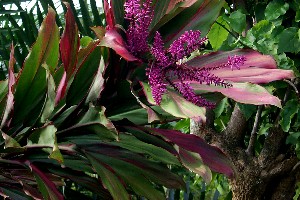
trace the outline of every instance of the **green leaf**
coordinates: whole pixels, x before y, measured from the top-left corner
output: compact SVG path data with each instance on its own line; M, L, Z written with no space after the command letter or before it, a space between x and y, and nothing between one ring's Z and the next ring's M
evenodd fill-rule
M77 124L68 128L64 130L59 131L57 134L65 134L67 135L69 140L74 139L71 141L75 141L77 138L77 141L82 143L83 145L84 143L84 142L80 137L80 136L86 136L89 134L93 134L94 138L99 142L99 138L102 140L113 140L117 139L117 137L116 133L110 130L101 124L97 122L88 122L90 123ZM82 134L82 133L86 133L83 135Z
M25 200L30 200L31 198L22 192L21 191L10 188L0 187L0 191L4 193L3 194L7 195L7 197L11 198L9 199Z
M31 51L24 63L22 71L18 79L16 87L15 96L15 102L14 119L15 123L22 122L29 114L40 102L46 89L46 71L41 65L45 62L49 67L49 69L52 73L56 67L58 62L59 50L59 31L57 26L55 23L55 14L54 10L50 8L48 14L43 23L39 31L38 38L33 46Z
M124 6L123 6L125 2L125 0L110 0L110 4L112 8L113 12L113 16L115 20L115 23L118 24L123 24L124 18Z
M280 33L279 36L278 53L287 52L296 53L300 52L300 32L299 28L294 27L290 27L282 31L281 35Z
M156 159L168 164L180 165L179 161L178 160L174 155L167 151L166 151L160 147L150 144L143 142L132 136L124 134L120 134L118 142L111 143L134 152L140 153L147 154Z
M2 136L5 141L5 148L21 148L20 144L13 138L6 134L2 132Z
M241 110L244 115L247 121L248 120L249 120L254 113L255 115L255 113L257 109L257 107L255 105L245 104L238 103L238 106L240 110Z
M226 107L226 104L228 104L228 98L224 97L226 98L224 98L219 102L214 110L216 120L218 118L219 118L224 111Z
M66 170L62 168L54 168L49 169L50 172L65 178L67 178L81 186L91 191L95 194L97 194L100 199L110 199L112 198L108 191L101 185L96 177L92 177L86 174L86 171L80 170L82 172Z
M108 166L106 166L106 167L95 158L92 154L88 153L86 153L87 158L88 158L93 166L93 167L101 179L104 186L108 189L112 196L114 200L129 200L129 195L122 184L119 179L112 171L108 169Z
M267 20L275 20L282 15L284 15L289 8L289 4L287 3L283 0L275 0L271 2L267 5L265 12L265 16Z
M80 40L80 46L84 48L88 46L89 43L93 41L93 39L91 37L87 36L83 36Z
M93 81L93 78L99 67L99 65L101 57L101 48L99 47L95 47L94 49L90 49L92 50L86 54L86 57L84 61L82 61L81 65L78 70L71 85L67 94L66 101L67 105L75 105L82 101L87 95L89 88Z
M55 134L57 130L55 126L53 125L48 125L48 126L38 129L37 129L29 136L27 145L29 146L35 144L42 145L40 146L46 145L53 146L55 143Z
M230 27L236 32L241 34L244 29L246 28L246 16L241 10L237 10L230 14L229 18L228 19L229 24L230 22Z
M286 141L286 144L290 144L295 145L299 142L300 132L292 132L294 133L289 133L291 134L287 137Z
M284 132L288 132L290 128L291 122L292 119L297 112L298 112L299 108L299 103L297 99L291 99L293 100L289 100L283 108L280 114L281 117L280 124Z
M98 100L100 97L101 93L104 88L104 84L105 80L103 76L106 68L104 61L103 55L102 57L101 55L100 63L98 69L91 86L87 97L86 99L86 103L90 102L94 102Z
M49 70L46 70L47 78L47 87L46 102L45 102L41 116L41 122L43 123L47 122L48 119L51 115L54 109L55 105L55 95L56 97L55 88L55 83L53 78ZM47 64L42 65L47 69L49 67L45 65Z
M49 157L54 159L61 163L63 162L63 158L59 150L56 139L56 134L57 130L55 126L53 125L47 125L47 126L37 129L28 137L27 147L34 146L42 146L40 147L47 146L52 147L52 150Z
M149 175L146 170L143 170L139 168L134 165L119 159L114 158L110 158L106 156L103 156L99 154L92 153L98 162L106 162L124 181L128 183L133 190L138 194L145 197L150 200L163 199L165 198L163 194L159 191L154 189L152 183L147 180L146 177L148 178Z
M222 25L228 29L229 29L229 27L228 23L224 20L222 16L220 16L217 20L218 23L214 23L211 28L207 36L208 36L209 41L212 46L214 50L218 50L226 39L227 39L229 32L222 27L221 25Z

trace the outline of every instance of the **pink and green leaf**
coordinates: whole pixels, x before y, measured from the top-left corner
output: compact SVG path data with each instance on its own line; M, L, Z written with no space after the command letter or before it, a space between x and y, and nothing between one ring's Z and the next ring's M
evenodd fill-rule
M7 126L11 117L12 111L13 113L14 101L14 92L13 88L16 81L16 79L14 73L14 67L16 60L15 62L14 53L14 47L12 43L11 48L11 50L9 63L8 76L8 90L7 97L6 106L2 119L1 123L1 127Z
M101 179L103 184L108 190L113 197L113 199L120 200L130 200L129 195L122 184L117 176L111 170L107 168L109 166L104 165L91 153L86 152L86 155L87 157L90 161L93 167Z
M245 56L246 58L244 65L240 66L240 70L236 69L231 69L230 67L224 68L219 69L212 71L215 75L223 79L228 81L239 82L264 83L266 83L277 80L294 78L294 74L292 70L284 70L278 69L275 61L272 57L268 55L264 55L256 51L247 49L238 49L233 51L221 52L217 52L208 54L201 56L196 57L188 62L187 61L187 65L191 67L201 68L205 67L208 68L220 66L222 64L227 63L228 56L241 55Z
M195 90L201 92L219 92L228 97L238 102L247 104L262 105L267 104L274 105L281 108L281 104L280 99L272 95L263 87L256 84L248 83L232 83L233 87L227 87L227 88L219 86L209 85L200 84L196 82L192 82L191 85L194 89Z
M127 50L125 42L120 34L114 29L111 29L106 31L105 35L102 40L100 44L102 46L109 47L107 48L112 48L118 54L126 60L129 61L136 61L137 59Z
M62 194L57 190L56 186L45 173L36 166L28 161L26 161L26 165L30 168L35 177L38 184L39 189L41 192L45 200L63 200L64 198Z
M202 32L202 36L205 36L208 32L215 21L219 15L219 13L225 2L224 0L204 0L202 1L198 1L188 8L186 9L182 12L175 18L174 17L174 21L176 21L176 26L172 25L167 26L168 31L166 37L166 41L172 41L180 37L185 31L194 30L199 30Z
M58 103L65 95L67 86L67 82L73 74L76 68L77 57L80 44L77 25L69 3L65 2L64 2L67 8L67 12L65 15L66 22L64 31L60 41L60 52L62 61L64 68L64 73L57 89L56 97L55 100L55 104L59 104Z
M189 0L185 1L179 0L168 0L164 1L156 1L155 6L155 12L150 29L152 33L152 34L156 31L162 26L172 19L185 9L193 5L197 0Z
M191 152L179 147L178 154L179 152L180 159L182 163L185 167L198 174L203 178L206 183L208 183L210 182L212 178L212 174L210 169L205 165L203 163L201 158L199 154Z
M67 6L67 11L65 15L66 24L65 25L64 31L61 38L60 43L60 49L61 59L65 69L67 76L68 80L73 73L75 69L76 65L78 52L80 44L80 42L78 34L78 28L76 24L76 22L69 3L65 2L63 3Z
M205 115L205 108L201 107L199 107L190 102L186 100L182 97L174 92L170 91L168 91L168 92L164 94L161 102L160 107L165 111L171 114L176 117L183 118L194 118L196 119L201 118L204 122L206 118ZM156 104L152 96L151 88L150 87L147 83L141 82L144 92L149 103L153 104L154 105Z

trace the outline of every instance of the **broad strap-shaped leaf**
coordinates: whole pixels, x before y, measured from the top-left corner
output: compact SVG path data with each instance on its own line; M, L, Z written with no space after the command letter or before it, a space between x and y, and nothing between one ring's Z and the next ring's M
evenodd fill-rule
M97 27L91 27L91 28L99 40L101 41L105 35L106 31L104 27L100 26L95 26Z
M134 156L131 152L122 151L117 149L109 148L106 151L104 146L99 152L95 149L98 153L89 153L94 155L94 158L103 163L105 163L133 189L138 195L144 196L148 199L163 199L164 195L159 191L154 189L153 185L148 181L150 180L160 184L164 182L166 186L167 186L174 181L172 173L170 173L168 169L152 163L142 157L138 155ZM181 182L179 185L184 185L182 181ZM165 176L161 177L162 172ZM177 184L178 188L178 182Z
M101 46L105 46L106 47L111 48L119 55L128 61L136 61L137 59L127 50L125 42L122 37L116 30L117 29L111 29L106 31L105 35L102 40L100 44Z
M292 70L285 70L277 69L275 60L271 56L267 55L263 55L257 51L246 49L238 49L232 51L222 52L218 52L212 53L197 57L187 62L188 67L193 67L200 68L207 67L205 68L217 67L223 64L227 63L228 56L241 55L245 56L246 58L244 65L240 66L240 69L232 69L229 67L217 69L212 71L212 73L221 78L228 81L239 82L263 83L267 83L272 81L284 79L289 79L294 77L294 74Z
M55 83L52 75L48 69L48 66L45 64L42 66L46 68L47 80L47 87L46 100L44 105L43 110L41 114L41 120L39 120L43 123L47 122L47 121L51 115L54 109L55 105L55 94L56 96L55 89Z
M116 24L123 24L124 20L124 6L125 0L108 0L104 0L104 7L107 24L109 28L109 29L114 28ZM107 2L109 1L109 3Z
M178 131L174 130L159 129L153 128L140 127L140 129L148 132L155 135L160 136L166 139L166 140L175 144L181 148L188 151L194 152L199 154L204 164L214 171L225 174L226 176L231 177L234 175L233 166L229 160L223 152L218 148L214 146L211 146L208 144L201 138L195 135L189 134L184 134Z
M210 169L205 165L203 163L201 158L199 154L187 151L184 149L179 147L179 153L180 159L182 163L185 167L198 174L203 178L206 183L208 183L210 182L212 178L212 174Z
M123 17L121 17L123 13L123 8L124 0L114 1L116 0L105 0L103 1L104 5L104 10L107 24L108 28L108 29L112 29L115 27L116 23L118 24L122 24L121 22Z
M67 105L74 105L78 104L88 95L88 91L93 81L93 77L94 77L99 67L101 56L102 58L101 52L101 48L98 46L93 46L94 44L88 45L93 47L87 52L78 69L67 93L66 100ZM86 47L89 48L91 47Z
M72 171L61 168L54 168L56 169L50 168L49 171L54 174L59 175L59 176L64 178L69 179L74 182L87 189L98 195L101 199L112 199L112 198L108 191L104 188L99 180L86 174L85 175L86 171L78 172L80 171Z
M42 99L43 95L46 91L46 87L47 83L46 78L46 71L41 65L45 62L49 67L49 69L52 73L56 67L58 62L59 52L59 31L57 26L55 22L55 11L50 7L47 15L41 26L37 39L24 63L23 68L18 77L17 82L15 94L15 98L14 119L15 123L19 123L25 119L32 110L34 108L39 104Z
M121 147L129 150L133 152L137 152L137 153L150 155L152 157L167 164L180 165L180 164L176 156L175 156L171 153L160 147L154 146L156 145L146 143L139 140L133 136L128 135L124 133L121 133L119 137L119 141L112 143Z
M101 56L101 57L98 69L93 81L93 82L90 88L88 95L86 99L86 103L89 102L93 102L99 99L102 91L103 91L104 87L105 80L104 77L103 78L106 69L106 65L105 65L103 56Z
M157 0L155 3L154 18L153 16L152 22L150 28L152 34L156 31L162 26L172 19L185 9L193 5L198 0L184 0L186 1L178 0L167 0L163 1Z
M281 107L281 103L279 98L272 95L263 87L256 84L248 83L232 83L233 87L227 87L227 88L220 86L208 85L200 84L196 82L192 82L191 85L194 89L194 90L202 92L219 92L228 97L238 102L247 104L262 105L267 104L274 105L278 107Z
M215 21L219 15L219 13L225 2L224 0L204 0L202 1L198 1L175 17L173 21L177 23L175 27L173 23L169 23L166 28L169 29L166 33L167 33L166 37L166 41L172 41L180 37L185 31L194 30L199 30L201 31L203 36L205 36L208 32L210 28Z
M2 132L2 136L5 142L5 144L4 148L21 148L20 144L13 138L6 134Z
M89 159L93 167L101 179L104 185L109 191L115 200L130 200L129 195L123 185L120 181L120 179L115 175L111 169L109 169L110 167L102 163L97 159L95 158L93 154L89 153L86 153L87 158Z
M78 27L77 27L73 13L69 3L65 2L63 3L67 6L67 11L65 15L66 24L65 25L64 31L61 38L60 43L60 49L61 59L65 69L67 76L68 80L73 73L75 69L77 60L77 56L80 44L79 41L80 43L78 32Z
M9 122L13 109L14 103L14 94L13 87L16 81L15 79L14 70L15 61L14 54L14 47L12 43L11 48L11 50L9 63L8 76L8 89L6 105L5 111L4 111L1 123L1 127L7 126Z
M28 141L26 147L29 148L33 146L34 147L45 147L52 148L52 150L50 153L49 157L54 159L61 163L63 162L63 158L58 147L56 137L57 128L53 125L46 125L46 126L35 130L28 138Z
M65 2L63 3L67 6L67 11L65 15L66 22L63 34L60 41L60 52L62 61L64 68L64 73L60 82L57 90L55 102L56 104L64 97L66 90L68 82L67 82L75 71L79 47L80 47L80 41L78 33L78 28L76 24L76 22L69 3Z
M148 106L141 101L136 93L131 86L131 92L136 99L137 101L141 106L142 107L147 111L148 117L148 123L152 123L152 122L161 120L158 113L154 112L156 111L154 110L149 106Z
M43 196L43 199L48 200L63 200L64 198L62 194L57 190L56 186L49 178L45 173L32 163L29 161L25 161L26 165L30 168L36 179L39 189L41 192Z
M195 119L199 118L204 121L205 121L206 117L205 116L205 108L201 107L199 107L190 102L186 100L182 97L174 92L170 91L169 91L163 95L162 100L160 106L162 109L176 117L185 118L195 118ZM155 105L155 102L152 96L151 88L150 87L147 83L141 82L144 92L149 103Z

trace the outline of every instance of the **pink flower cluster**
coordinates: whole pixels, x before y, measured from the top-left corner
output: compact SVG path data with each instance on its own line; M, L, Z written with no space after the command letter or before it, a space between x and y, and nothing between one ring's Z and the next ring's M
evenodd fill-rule
M201 33L199 30L193 31L187 31L172 43L169 48L165 49L162 37L159 32L156 32L153 43L151 47L148 45L149 27L153 17L152 0L146 0L143 2L140 0L127 0L125 4L125 18L129 20L129 26L126 33L127 35L127 43L129 51L136 56L140 58L146 53L151 53L153 59L148 59L148 67L146 72L155 102L159 105L161 103L163 94L167 91L167 87L171 86L187 100L199 106L204 106L210 108L214 107L214 103L208 101L202 97L196 94L190 84L191 81L196 81L201 84L214 85L225 87L230 87L233 86L213 74L213 71L222 67L238 68L245 63L246 57L236 55L228 57L228 62L214 68L189 68L182 60L190 56L192 52L198 49L207 41L207 37L201 38Z
M127 39L127 47L131 53L135 55L136 56L141 56L145 53L149 51L148 43L147 41L149 34L149 27L153 17L152 0L146 0L142 4L140 0L127 0L124 5L125 11L125 17L129 22L130 23L126 33Z

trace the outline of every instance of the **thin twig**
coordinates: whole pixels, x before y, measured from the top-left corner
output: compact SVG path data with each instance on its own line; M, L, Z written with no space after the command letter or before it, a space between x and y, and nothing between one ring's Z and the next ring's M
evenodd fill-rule
M300 97L300 95L298 90L296 86L292 81L286 79L282 80L284 81L290 85L294 90L296 94L298 97L299 99Z
M248 146L246 151L247 155L252 156L254 155L254 149L255 141L257 136L257 132L259 125L259 123L261 115L263 108L262 104L261 106L258 106L258 109L256 114L254 123L250 138Z
M240 37L238 37L231 31L225 26L222 24L216 21L215 23L222 27L223 28L231 35L242 45L245 47L250 48L248 49L253 49L251 47L243 43L239 38Z

